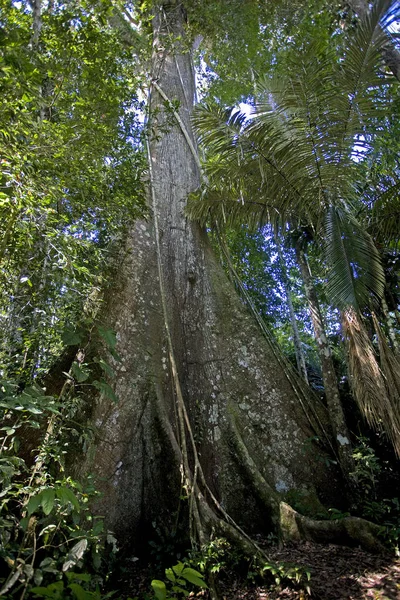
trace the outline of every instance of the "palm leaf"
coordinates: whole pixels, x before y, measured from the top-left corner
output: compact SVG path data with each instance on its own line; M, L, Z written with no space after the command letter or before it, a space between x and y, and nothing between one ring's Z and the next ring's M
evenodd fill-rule
M348 362L349 366L350 383L358 405L370 426L379 430L384 429L393 445L398 456L400 456L400 434L398 412L398 406L393 405L388 395L384 376L376 360L372 346L360 317L354 309L348 308L343 313L343 330L346 338L349 358Z
M244 113L234 109L226 109L214 103L205 103L201 105L197 105L193 113L192 120L193 125L198 136L199 143L206 147L215 154L229 154L234 150L240 148L240 134L247 117Z
M354 306L369 304L372 300L383 296L385 284L385 278L379 255L371 237L360 225L354 217L348 212L331 207L327 213L325 231L325 254L327 258L329 277L327 285L328 292L334 303L339 307Z
M348 169L354 169L354 146L356 141L360 153L370 149L373 143L377 117L384 114L390 100L383 96L376 102L376 92L386 83L378 68L382 65L381 52L387 42L387 36L380 24L393 13L395 3L382 0L360 22L349 40L345 54L339 62L331 50L320 47L316 44L310 46L309 50L301 60L297 77L261 82L261 99L257 105L255 122L253 129L258 138L270 139L280 127L280 147L288 158L291 154L296 158L308 154L314 158L314 165L308 164L309 175L318 179L321 189L329 189L331 197L348 197L346 183L350 179ZM291 166L296 169L296 160Z
M400 182L396 182L381 194L374 202L369 219L369 229L375 237L389 244L391 242L398 243L400 238Z
M206 105L195 110L193 122L201 143L205 145L212 157L205 168L209 183L200 193L191 197L187 209L190 216L204 222L209 218L223 225L247 223L253 227L272 221L290 219L312 226L316 232L325 237L326 260L330 268L328 289L335 303L341 306L363 304L383 294L384 277L378 253L370 237L351 214L359 209L360 195L357 183L362 174L359 164L354 160L356 152L363 153L372 146L376 132L376 116L385 109L388 101L385 94L376 102L377 91L386 81L378 70L382 63L381 52L387 42L387 35L382 28L383 21L393 18L394 2L379 0L367 16L361 20L348 42L345 54L339 62L332 49L327 49L315 41L300 59L298 73L294 76L264 81L259 84L259 98L250 123L243 113L213 105Z
M226 191L207 189L199 202L198 193L191 194L188 199L186 210L187 214L202 225L209 223L217 223L220 229L241 226L244 222L253 231L257 230L266 224L274 222L274 220L279 218L279 214L275 206L264 201L257 201L256 199L246 200L239 196L236 199L229 196Z

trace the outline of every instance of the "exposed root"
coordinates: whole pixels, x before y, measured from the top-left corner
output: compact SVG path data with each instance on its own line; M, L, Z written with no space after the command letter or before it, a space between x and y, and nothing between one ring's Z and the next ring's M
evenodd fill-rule
M253 557L257 555L264 557L266 559L268 558L262 549L248 536L236 526L230 523L225 519L219 518L204 499L205 498L199 498L200 502L201 515L204 523L206 524L208 531L216 533L230 541L238 548L242 551L243 555L250 557Z
M281 502L280 507L280 529L284 540L306 540L321 543L332 543L351 546L358 545L369 551L380 552L384 552L385 548L378 539L378 535L380 531L380 527L373 523L364 519L356 517L346 517L342 519L331 520L315 520L301 515L286 503Z
M276 525L283 540L306 540L323 543L334 543L344 545L352 545L356 544L369 551L384 551L384 547L378 538L380 527L372 522L356 517L347 517L335 520L315 520L301 515L285 502L280 501L279 495L267 482L259 471L248 451L241 437L232 415L230 422L232 434L232 441L241 462L246 469L251 485L266 508L272 512L272 520ZM246 548L239 539L239 546L243 549L244 553L249 554ZM234 540L234 535L227 531L224 536ZM225 524L220 524L220 529L224 530Z
M246 470L248 478L254 490L259 498L263 503L265 507L269 509L271 513L271 520L275 525L279 525L279 506L281 498L278 492L271 486L267 482L260 472L250 454L242 438L236 423L234 414L230 410L230 416L229 423L231 432L231 436L230 440L234 448L241 463Z

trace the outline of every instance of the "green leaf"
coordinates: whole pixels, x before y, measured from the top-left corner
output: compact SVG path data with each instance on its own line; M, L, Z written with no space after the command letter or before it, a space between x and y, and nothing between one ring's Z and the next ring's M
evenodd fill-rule
M62 338L63 343L68 346L73 346L78 345L82 342L82 338L80 334L79 334L75 331L71 329L66 329L62 334L61 338Z
M325 249L330 273L327 284L327 289L330 297L337 306L344 308L349 305L356 308L360 305L368 304L370 298L382 298L385 286L385 277L378 251L372 239L351 213L331 207L327 214L325 230Z
M34 583L37 585L35 586L40 586L43 580L43 573L41 569L36 568L34 574Z
M103 338L107 345L111 350L114 350L116 345L117 341L116 335L114 331L110 329L107 329L101 326L98 326L98 330L101 337Z
M182 577L192 584L202 588L206 588L208 587L203 578L202 574L191 568L187 567L182 571L181 576Z
M95 592L86 591L79 583L72 583L68 586L72 592L74 597L78 600L95 600L96 598L100 598L100 595Z
M102 561L100 553L98 552L93 551L92 554L92 560L93 568L97 571L99 571L102 564Z
M185 567L183 563L182 562L178 562L178 564L172 567L173 570L177 577L179 577L184 569Z
M112 367L102 359L101 358L98 362L105 373L105 374L111 378L113 378L115 377L115 373Z
M50 514L53 509L54 505L55 497L55 492L54 488L47 488L41 493L42 499L41 498L41 503L43 511L46 516Z
M21 409L31 413L32 414L43 414L43 410L40 410L39 408L32 406L28 406L25 408L26 407L21 407ZM20 408L16 406L16 410L20 410Z
M74 509L78 512L80 511L80 505L78 500L76 496L69 487L60 487L56 489L56 494L57 496L60 500L62 504L67 504L65 503L69 502L73 505Z
M102 394L111 400L116 403L118 402L118 398L113 390L109 384L103 381L99 381L97 380L93 382L93 384Z
M155 596L156 596L157 600L167 600L167 591L166 586L164 582L160 580L153 580L151 583Z
M27 512L28 516L29 516L35 512L36 512L40 505L42 500L42 494L41 492L31 497L30 498L27 505Z
M74 362L72 365L71 369L74 376L74 377L78 383L81 383L85 381L89 378L89 373L83 370L78 364L78 363Z
M34 594L39 597L45 597L52 598L55 600L60 600L63 596L64 584L61 580L45 587L37 587L30 589Z
M175 593L179 593L185 596L186 597L188 596L190 592L186 589L182 587L176 585L172 587L172 591Z
M102 520L98 520L94 523L92 531L94 536L96 536L103 532L104 530L104 523Z
M176 579L175 575L174 574L172 569L170 568L165 570L165 574L168 580L174 583L175 583Z
M56 599L61 597L57 590L50 590L49 587L35 587L31 589L31 591L35 596L36 597L44 597Z

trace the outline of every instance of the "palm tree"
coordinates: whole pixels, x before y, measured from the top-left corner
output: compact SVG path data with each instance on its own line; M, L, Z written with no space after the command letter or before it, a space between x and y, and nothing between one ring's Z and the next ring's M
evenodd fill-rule
M387 26L397 15L392 1L380 0L359 22L356 29L347 37L345 50L338 56L334 47L325 48L315 39L304 52L294 60L288 73L259 83L256 108L250 121L242 113L210 104L198 108L194 118L194 123L201 141L210 150L210 158L206 166L207 183L201 193L191 198L188 205L189 216L202 222L210 220L222 226L243 223L256 227L267 222L280 226L288 222L307 227L312 233L314 241L324 249L324 258L328 271L327 292L332 304L342 310L343 330L347 341L350 377L355 397L368 422L373 425L383 425L396 450L400 456L400 421L387 393L387 387L363 324L362 311L365 307L378 305L384 296L385 278L378 251L371 236L357 217L365 207L359 184L364 176L361 160L379 134L380 121L390 106L390 96L385 92L394 82L393 77L384 72L381 52L387 42Z

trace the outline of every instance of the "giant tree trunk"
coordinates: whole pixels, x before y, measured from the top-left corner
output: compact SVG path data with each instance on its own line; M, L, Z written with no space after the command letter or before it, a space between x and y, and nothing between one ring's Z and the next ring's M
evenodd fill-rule
M323 438L320 423L327 421L324 408L315 406L290 383L272 350L238 297L214 256L204 231L186 219L184 213L186 198L200 183L198 164L184 134L186 129L193 145L190 123L194 94L194 75L189 51L180 50L180 35L184 40L184 13L179 3L169 2L156 9L153 21L154 35L153 84L151 97L150 192L153 215L149 222L138 222L128 236L125 255L105 306L106 319L117 333L120 362L113 361L116 376L113 385L119 400L117 404L104 395L96 401L92 418L97 436L85 464L85 469L96 473L103 495L98 508L118 535L135 543L139 529L152 521L163 522L171 534L182 501L182 483L188 482L183 445L193 477L191 484L220 516L228 513L242 525L265 527L276 517L278 495L293 489L309 489L322 494L322 501L333 493L334 474L322 458L323 446L315 447L310 441L316 434ZM193 436L191 441L187 425L182 426L181 395ZM165 98L179 104L179 124ZM204 481L195 464L196 451L204 474ZM257 476L263 480L263 494L258 493Z

